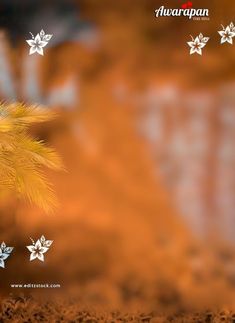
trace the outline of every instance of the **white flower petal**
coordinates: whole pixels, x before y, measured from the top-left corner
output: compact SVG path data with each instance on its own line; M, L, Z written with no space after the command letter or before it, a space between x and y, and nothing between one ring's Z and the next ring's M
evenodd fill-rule
M44 246L48 248L52 245L53 241L51 240L47 240L46 242L45 240Z
M206 45L206 43L200 43L199 45L198 43L198 48L201 49L205 47Z
M32 252L30 255L30 261L31 261L37 258L37 253L36 252Z
M2 255L1 253L0 259L5 260L11 255L3 253Z
M44 47L49 43L45 41L40 41L39 46L39 47L43 48Z
M10 254L13 250L15 248L11 247L6 247L4 251L6 253Z
M38 239L35 244L35 249L40 249L42 246L40 240Z
M226 41L226 37L223 36L221 39L221 44L225 43Z
M2 252L6 247L6 246L5 242L2 242L1 246Z
M195 52L195 47L192 47L190 50L190 55L194 54Z
M33 245L29 246L26 246L26 247L30 252L34 252L35 250L35 246Z
M45 35L43 39L45 41L49 41L52 37L54 35L47 34L49 35Z
M38 253L37 257L39 260L44 262L44 257L43 253Z
M191 47L194 47L194 42L191 41L189 42L186 43Z
M44 30L42 29L40 32L40 36L43 37L45 34Z
M219 31L217 32L221 35L219 36L224 36L225 32L223 31Z
M36 42L34 43L39 43L41 40L40 36L41 35L37 34L34 40Z
M36 49L37 53L43 56L44 55L43 50L43 48L41 47L37 47Z
M225 30L225 32L227 35L230 31L230 26L227 26Z
M207 43L209 41L209 37L204 37L202 40L203 43Z
M5 264L3 260L1 258L0 261L0 266L1 268L5 268Z
M41 243L45 242L45 240L46 240L44 235L42 235L40 239Z
M50 248L42 247L41 246L40 253L46 253L49 249Z
M202 51L201 48L195 48L197 54L198 53L200 55L202 55Z
M29 55L31 55L35 53L36 51L36 46L32 46L30 49Z
M35 46L35 40L26 40L27 43L31 46Z

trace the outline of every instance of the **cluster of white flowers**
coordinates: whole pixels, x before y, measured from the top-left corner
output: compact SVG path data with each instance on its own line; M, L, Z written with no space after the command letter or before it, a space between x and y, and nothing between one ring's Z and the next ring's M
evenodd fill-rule
M186 43L190 46L190 55L196 53L200 55L202 55L202 50L206 45L209 39L209 37L204 37L201 32L195 39L191 36L192 37L192 41ZM235 35L235 27L233 23L231 21L230 25L226 26L226 28L223 26L222 25L223 30L219 31L218 32L221 37L221 44L227 43L226 42L233 45L233 38Z
M32 243L33 244L26 247L30 252L30 261L35 260L33 259L38 259L43 262L44 260L44 255L49 249L53 242L52 240L46 240L46 239L42 234L41 238L36 241L36 244L31 238ZM5 242L1 242L3 243L0 246L0 266L1 268L5 268L5 261L10 255L14 248L6 246Z

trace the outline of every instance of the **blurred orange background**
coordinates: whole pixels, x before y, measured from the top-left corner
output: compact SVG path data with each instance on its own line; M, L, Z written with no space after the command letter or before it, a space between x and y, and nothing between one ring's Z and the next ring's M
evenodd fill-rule
M59 113L56 121L31 129L32 134L56 148L64 161L67 173L48 173L61 205L53 215L47 215L15 197L6 198L3 193L1 201L0 239L15 247L15 251L7 264L7 269L1 272L1 293L10 293L10 283L61 283L60 294L77 296L81 302L96 305L132 308L157 307L165 309L228 304L232 306L235 283L234 225L235 215L235 177L234 168L235 108L234 46L227 44L221 45L218 30L232 22L234 5L228 1L193 1L194 8L209 8L210 20L197 21L182 17L154 18L154 10L162 5L169 8L180 8L182 1L120 1L116 2L88 0L84 1L38 1L4 2L0 8L1 25L0 54L0 92L2 100L10 101L15 100L45 105L45 109L53 109ZM30 262L27 248L31 237L36 240L43 234L54 241L44 263ZM42 57L38 55L29 56L26 39L30 39L29 31L35 34L42 29L53 36ZM201 32L210 39L201 56L189 54L190 35L196 36Z

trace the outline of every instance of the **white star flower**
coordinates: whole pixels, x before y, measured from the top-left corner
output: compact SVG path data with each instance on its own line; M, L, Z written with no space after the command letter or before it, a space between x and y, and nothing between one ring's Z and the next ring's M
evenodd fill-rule
M47 42L46 41L42 41L39 34L36 34L38 35L34 38L36 39L28 40L27 39L27 43L31 46L29 54L31 55L37 52L37 53L41 55L45 54L43 52L43 46L44 48L47 44Z
M233 38L235 35L235 29L233 23L229 24L231 25L228 25L225 29L224 26L222 31L218 31L219 35L220 33L221 39L221 44L225 43L226 42L231 43L229 44L233 44Z
M195 53L202 55L202 48L204 48L209 39L208 37L203 37L203 35L201 34L194 39L193 38L192 36L192 41L186 43L190 46L190 55L191 55Z
M31 252L30 257L30 261L35 260L33 259L38 259L43 262L44 260L44 255L49 249L49 248L53 242L54 241L49 240L45 240L45 238L43 235L41 238L36 241L36 243L33 242L33 244L29 246L27 246L27 249Z
M5 268L5 261L10 255L13 249L13 247L7 247L5 243L3 241L0 247L0 266L1 268Z
M30 40L26 40L26 41L30 47L30 49L29 54L31 55L35 53L37 53L43 56L44 54L43 49L48 43L52 36L53 35L46 35L44 31L45 30L41 30L41 32L36 35L36 37L35 38L32 33L31 36L32 34L32 39Z

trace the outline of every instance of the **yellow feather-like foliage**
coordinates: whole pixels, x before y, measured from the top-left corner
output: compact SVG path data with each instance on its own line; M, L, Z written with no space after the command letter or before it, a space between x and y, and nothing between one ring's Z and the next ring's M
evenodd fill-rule
M43 141L33 139L27 132L28 127L33 123L43 122L48 121L55 117L55 114L42 107L36 106L27 106L21 103L6 104L0 103L0 190L8 189L14 190L31 202L37 205L47 212L51 212L57 204L56 197L50 184L43 173L42 167L47 167L51 169L58 170L63 169L63 165L61 160L57 153L51 148L47 147Z

